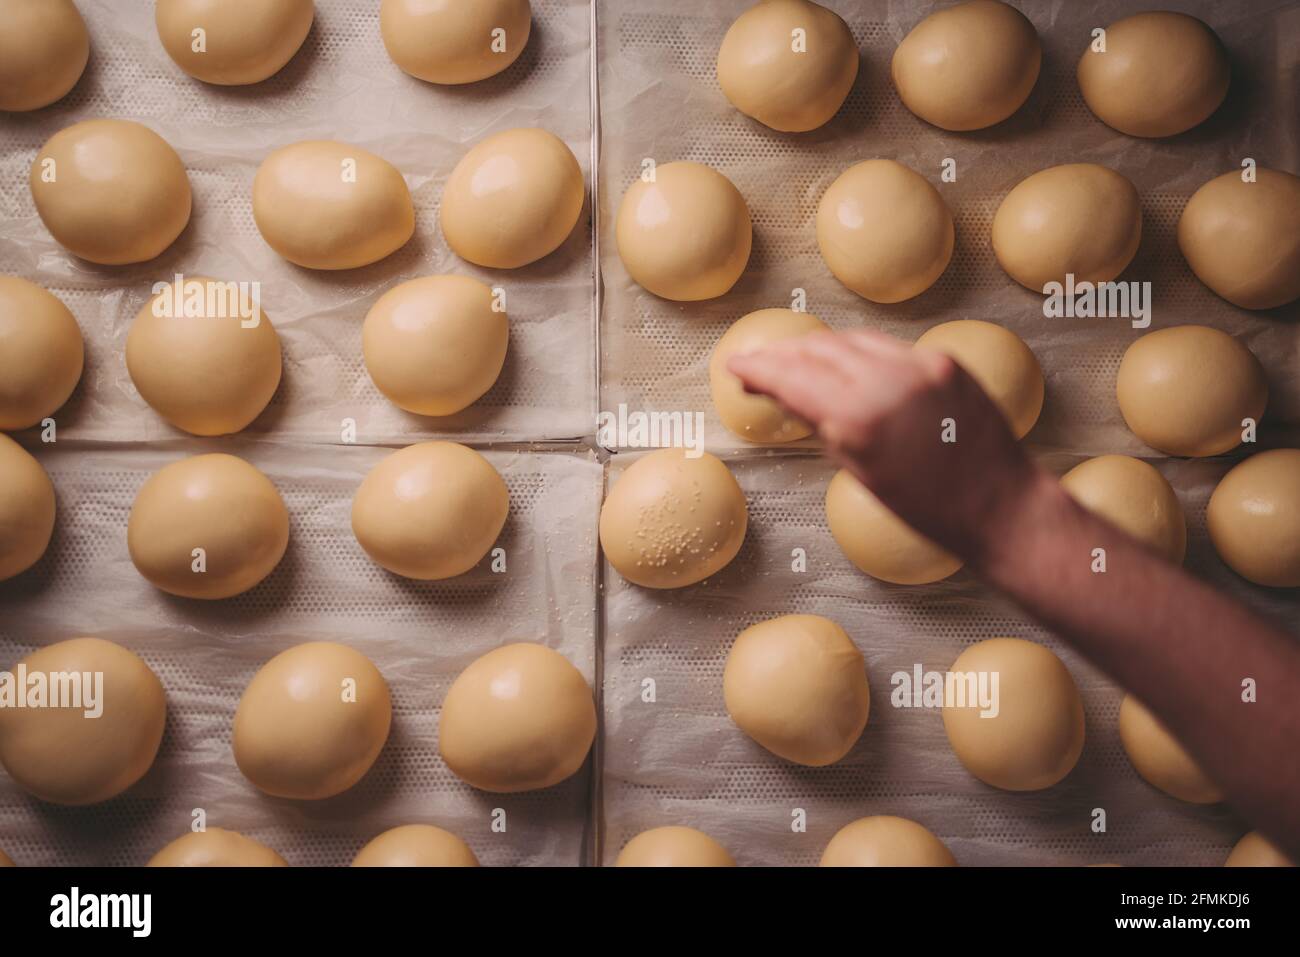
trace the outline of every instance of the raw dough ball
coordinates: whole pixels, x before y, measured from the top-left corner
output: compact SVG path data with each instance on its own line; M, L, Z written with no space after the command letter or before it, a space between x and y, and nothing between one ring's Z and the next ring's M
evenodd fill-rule
M84 345L80 329L73 315L61 301L41 287L17 277L0 276L0 429L17 430L36 425L62 407L76 387L83 369Z
M894 816L872 816L857 820L840 829L827 845L820 862L821 867L955 867L957 862L946 846L926 828L911 820Z
M0 867L11 867L16 866L13 860L2 850L0 850Z
M1224 299L1245 309L1270 309L1300 298L1300 177L1281 171L1257 169L1255 183L1243 183L1240 172L1231 172L1212 179L1195 192L1181 214L1178 226L1178 244L1191 269L1203 283Z
M381 673L367 657L343 644L310 641L276 655L256 673L239 702L233 725L233 751L238 768L258 789L277 797L310 800L330 798L351 788L368 772L382 750L389 733L392 712L389 691Z
M509 492L499 473L482 455L460 444L442 441L420 443L400 450L383 459L368 474L357 491L352 507L352 528L359 543L373 561L392 572L412 579L439 580L461 575L474 567L487 553L503 529L509 508Z
M1074 767L1082 751L1085 735L1083 705L1075 682L1062 661L1046 647L1021 639L996 637L970 646L958 657L949 671L969 675L988 674L988 689L992 691L992 674L998 675L996 716L983 717L981 705L967 697L963 707L959 701L945 701L943 720L952 749L965 768L986 784L1012 791L1030 791L1048 788L1063 779ZM970 679L959 683L968 694Z
M832 479L827 488L825 508L829 528L834 539L849 560L863 572L875 578L896 584L925 584L945 579L961 568L963 562L914 530L890 510L847 470L840 470Z
M531 26L531 14L529 0L476 0L470 3L421 0L383 0L380 7L380 25L384 44L391 59L406 73L431 83L452 85L476 82L504 71L517 60L528 42Z
M302 45L312 26L314 11L313 0L156 0L155 18L158 35L168 55L187 74L205 82L225 86L253 84L269 78L285 66ZM194 30L204 30L205 49L196 53Z
M666 826L645 831L632 838L624 847L616 859L615 867L735 867L735 861L723 847L703 832L685 826Z
M562 140L544 129L527 128L508 130L489 137L472 147L455 167L444 188L440 211L441 227L448 246L464 260L489 268L513 269L538 261L560 247L573 231L583 209L585 190L582 171L572 151Z
M1135 458L1123 455L1104 455L1083 462L1066 473L1061 480L1061 485L1076 502L1170 561L1181 564L1185 555L1187 534L1184 515L1179 499L1166 479L1152 466Z
M1257 832L1249 832L1240 839L1231 852L1224 865L1228 867L1293 867L1297 865L1269 840Z
M128 547L133 564L148 581L165 592L187 598L218 599L235 596L254 587L272 572L286 551L289 534L289 514L275 486L257 468L230 454L214 453L190 457L167 465L150 477L137 494L128 521ZM205 569L197 571L194 550L202 548Z
M1206 516L1208 532L1221 559L1243 577L1259 585L1288 588L1300 587L1300 449L1276 449L1256 454L1235 466L1219 483L1209 500Z
M46 472L37 460L7 435L0 434L0 582L11 578L29 569L44 555L50 541L55 523L56 505L55 490Z
M29 183L36 210L54 239L78 257L98 264L123 265L155 259L175 241L191 219L192 190L182 161L165 139L141 124L123 120L93 119L70 126L53 135L40 150L30 170Z
M204 277L185 277L179 295L172 283L141 308L129 331L124 353L129 373L142 398L169 423L188 432L205 437L240 432L263 411L277 389L281 376L281 345L270 318L245 295L241 296L236 284Z
M728 467L708 452L691 459L683 449L667 448L647 454L628 467L609 492L600 512L599 541L610 564L626 579L640 586L660 589L681 587L702 581L724 568L738 554L745 537L748 516L745 496Z
M1129 180L1113 170L1095 164L1077 163L1046 168L1026 178L1006 195L995 214L992 227L992 247L1001 266L1016 282L1039 294L1049 282L1066 283L1066 274L1073 274L1075 283L1112 281L1121 274L1135 256L1141 238L1142 218L1139 195Z
M1121 742L1135 769L1149 784L1180 800L1196 804L1213 804L1223 800L1223 793L1204 773L1160 721L1132 695L1127 695L1121 704L1118 725Z
M735 20L725 35L717 59L717 78L724 94L735 108L769 127L784 132L804 132L822 126L834 116L851 90L859 69L859 51L849 27L836 13L818 4L801 0L768 0L752 7ZM798 51L792 38L794 30L802 30L805 45Z
M699 301L718 297L730 290L744 272L752 248L752 225L749 210L741 193L727 177L700 162L681 161L657 165L653 183L639 179L623 194L615 226L618 254L632 279L655 296L676 301Z
M454 681L443 702L439 726L439 746L443 758L451 771L474 787L490 792L509 793L547 788L569 778L581 768L594 741L597 719L591 690L581 673L562 655L540 644L518 643L502 646L476 659Z
M949 356L970 374L1001 410L1017 438L1022 438L1031 431L1041 412L1045 389L1041 368L1032 351L1016 334L999 325L978 320L954 320L932 327L915 340L915 347L933 349Z
M1078 63L1077 78L1085 102L1099 119L1120 132L1139 137L1167 137L1189 130L1207 119L1223 102L1230 83L1230 67L1226 50L1213 30L1197 18L1180 13L1163 11L1141 13L1119 20L1105 28L1105 52L1094 52L1091 42Z
M915 297L929 288L947 268L954 246L953 216L937 190L922 176L893 160L875 159L855 164L839 176L823 194L817 211L816 232L821 255L835 277L857 294L876 303L894 303Z
M786 615L758 623L744 630L737 638L727 658L723 682L724 698L728 712L738 727L767 750L797 764L818 767L836 763L852 749L867 724L870 700L864 658L839 624L818 615Z
M0 7L0 111L29 111L41 108L62 98L75 86L84 71L89 55L89 37L84 21L72 0L6 0Z
M825 324L810 314L780 308L768 308L749 313L732 324L719 340L712 354L709 371L713 403L724 426L743 439L756 443L786 443L810 436L813 430L805 421L787 414L772 398L746 393L738 377L727 370L727 362L731 356L755 351L773 342L827 330Z
M1005 3L977 0L934 12L911 30L895 51L891 68L893 81L905 106L924 121L946 130L965 131L990 127L1013 115L1028 98L1039 76L1042 53L1035 27L1022 13Z
M407 825L393 828L380 834L363 847L352 862L353 867L476 867L480 864L473 852L463 840L448 831L429 825Z
M151 858L147 866L154 867L287 867L287 862L275 851L239 833L216 827L208 827L205 831L190 832L169 843Z
M302 267L324 270L352 269L373 263L400 249L413 236L415 220L413 203L402 173L384 159L359 147L335 141L301 141L275 150L261 163L253 183L253 215L262 237L280 256Z
M68 693L68 685L51 676L70 672L76 678L102 672L102 682L92 682L91 695L85 695L85 680L73 683L83 695L78 707L0 708L0 762L19 786L42 801L76 807L106 801L124 792L142 778L152 765L161 743L167 714L163 685L147 664L131 651L102 639L83 637L55 643L36 651L21 662L30 680L37 672L44 675L52 697L55 684Z
M1150 332L1135 341L1125 352L1117 377L1117 398L1123 418L1136 436L1151 447L1168 454L1182 456L1214 456L1233 449L1242 441L1243 419L1250 418L1258 422L1264 413L1268 397L1264 369L1250 350L1228 334L1205 326L1185 325Z

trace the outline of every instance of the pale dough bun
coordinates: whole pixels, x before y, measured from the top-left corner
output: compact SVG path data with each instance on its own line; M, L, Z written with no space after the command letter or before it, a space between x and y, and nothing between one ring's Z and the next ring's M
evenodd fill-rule
M738 554L746 534L748 515L744 493L726 465L708 452L692 459L680 448L666 448L644 455L624 471L608 493L599 517L599 541L610 564L627 580L641 586L658 589L677 588L700 582L721 570Z
M1154 787L1182 801L1197 804L1213 804L1223 800L1223 792L1204 773L1157 717L1131 695L1126 695L1119 710L1118 728L1122 744L1129 759L1141 777Z
M906 108L926 122L946 130L965 131L986 128L1007 119L1025 103L1038 79L1043 52L1034 25L1014 7L991 0L972 0L930 14L912 29L894 52L891 69L893 81Z
M943 721L952 750L968 771L986 784L1009 791L1036 791L1055 785L1073 769L1081 754L1085 735L1083 706L1076 684L1063 662L1050 650L1033 642L1012 638L993 638L974 644L961 653L949 670L955 673L998 675L997 716L984 717L977 702L944 701Z
M289 535L289 514L277 489L263 473L240 458L221 452L189 457L163 467L146 481L135 498L128 521L127 538L130 557L141 574L157 588L176 596L201 599L225 599L253 588L273 571L286 551ZM203 566L193 552L203 548Z
M1224 332L1204 326L1182 325L1149 332L1128 346L1117 375L1117 397L1121 413L1131 431L1148 446L1171 455L1197 457L1219 455L1241 444L1244 418L1260 420L1267 406L1268 390L1263 366L1248 348Z
M922 176L902 164L886 159L875 159L856 164L842 173L821 196L816 218L816 236L822 256L833 275L856 294L877 303L894 303L915 297L929 288L947 268L953 251L955 234L952 214L937 190Z
M1039 294L1049 282L1066 283L1066 274L1073 274L1075 283L1112 281L1124 271L1138 250L1142 229L1140 197L1130 180L1108 168L1085 162L1050 167L1028 176L1006 195L995 214L992 227L992 246L1000 265L1016 282Z
M545 789L570 777L583 766L596 734L597 718L591 689L580 671L559 653L539 644L519 643L502 646L476 659L455 680L443 701L439 725L439 746L442 757L452 772L475 788L500 794Z
M53 485L44 469L36 459L7 435L0 434L0 582L11 578L29 569L44 555L52 536L56 513L56 499Z
M1281 171L1256 168L1256 182L1243 183L1240 172L1230 172L1209 181L1195 192L1182 212L1178 226L1178 244L1191 269L1204 284L1221 297L1245 309L1270 309L1300 298L1300 177Z
M468 572L487 554L503 529L509 509L509 494L504 481L495 468L479 453L457 443L441 441L419 443L394 452L378 463L364 479L355 496L351 516L353 533L370 558L394 574L421 580L441 580Z
M239 297L235 285L207 277L185 277L180 292L182 310L176 311L174 282L143 305L129 329L124 356L131 379L144 400L165 420L188 433L205 436L223 435L241 431L263 411L275 393L281 378L281 345L269 315Z
M22 663L29 675L67 673L103 673L97 692L100 717L87 718L90 702L83 699L83 707L0 708L0 761L17 785L44 802L78 807L106 801L124 792L142 778L152 766L160 745L166 720L166 704L163 686L149 666L132 651L102 639L83 637L51 644L27 656Z
M450 832L434 826L417 824L394 827L380 834L362 848L352 862L352 867L478 867L479 863L473 852L463 840Z
M0 850L0 867L12 867L16 866L15 862L2 850Z
M62 302L40 286L16 277L0 275L0 430L20 430L36 425L62 407L74 390L81 376L84 360L84 343L77 321Z
M148 867L287 867L287 862L277 852L237 832L215 827L209 827L202 831L192 831L172 841L155 854L148 862Z
M845 555L858 569L875 578L896 584L925 584L945 579L962 567L963 562L914 530L888 508L847 470L839 470L828 485L825 503L826 517L832 536Z
M1258 832L1249 832L1240 839L1232 850L1224 865L1228 867L1295 867L1296 863L1292 860L1270 841Z
M1258 585L1288 588L1300 587L1300 449L1276 449L1256 454L1238 464L1224 476L1210 497L1206 514L1207 527L1214 546L1222 560L1241 576Z
M813 430L808 423L787 413L771 398L746 392L739 378L727 369L727 361L733 356L756 351L774 342L827 330L826 325L812 315L783 308L768 308L749 313L732 324L719 340L711 356L709 372L713 403L724 426L739 437L753 443L772 444L791 442L811 435Z
M381 673L365 655L345 645L329 642L310 642L290 648L274 657L257 672L240 699L234 720L232 741L235 760L242 774L259 789L272 796L304 800L326 799L350 789L370 770L388 738L392 714L389 690Z
M711 837L693 828L681 826L665 826L642 832L631 839L620 852L615 863L615 867L735 867L735 861L727 851Z
M156 0L155 23L160 40L168 55L186 74L208 83L226 86L253 84L269 78L285 66L299 49L309 33L314 17L313 0ZM203 30L203 51L195 51L195 30Z
M872 816L857 820L840 829L829 842L820 861L821 867L957 867L955 858L945 845L925 827L911 820L894 816Z
M851 750L868 722L870 696L864 658L841 626L822 616L796 614L773 618L745 629L737 638L727 658L723 681L724 700L729 714L738 727L768 751L797 764L819 768L837 762Z
M1213 30L1197 18L1181 13L1163 11L1139 13L1114 22L1105 28L1105 52L1094 52L1091 41L1077 64L1077 80L1085 102L1100 120L1118 131L1137 137L1167 137L1189 130L1207 119L1223 102L1230 83L1230 63L1225 48Z
M309 269L338 270L355 268L379 261L403 246L413 235L415 223L414 206L403 175L386 160L359 147L335 141L302 141L275 150L261 163L254 180L252 196L254 221L266 242L283 258Z
M31 166L29 184L37 212L54 239L76 256L97 264L122 265L148 261L158 256L176 240L189 222L192 205L191 189L184 164L173 148L159 135L141 124L125 120L91 119L70 126L53 135L41 148Z
M535 262L557 250L573 231L582 213L585 191L582 170L570 148L555 135L543 129L523 128L496 133L472 147L454 168L444 188L439 215L444 238L452 251L467 261L490 268L513 269Z
M0 6L0 111L24 112L38 109L61 99L74 87L82 75L89 57L89 37L85 23L72 0L6 0Z
M652 183L640 178L629 187L621 201L615 223L616 242L620 257L632 280L656 296L673 301L699 301L715 298L728 292L744 272L752 247L752 221L744 197L729 179L712 168L696 162L680 161L657 165Z
M1001 326L980 320L953 320L930 328L916 340L915 347L932 349L950 357L969 373L1000 409L1017 438L1022 438L1032 430L1040 415L1044 399L1045 385L1041 368L1032 351L1016 334Z
M739 111L780 132L806 132L821 126L833 117L849 94L859 70L859 51L849 27L835 12L807 0L767 0L751 7L732 23L721 44L717 60L717 76L724 95ZM796 45L795 30L802 30L801 43Z
M1112 454L1090 459L1074 467L1061 478L1062 487L1080 505L1121 530L1156 553L1177 564L1181 564L1185 555L1187 535L1184 513L1178 498L1168 481L1150 464L1129 456Z
M430 2L426 0L381 0L380 25L383 42L392 61L406 73L431 83L449 85L472 83L502 72L517 60L527 44L531 28L531 12L528 0L474 0L470 2Z

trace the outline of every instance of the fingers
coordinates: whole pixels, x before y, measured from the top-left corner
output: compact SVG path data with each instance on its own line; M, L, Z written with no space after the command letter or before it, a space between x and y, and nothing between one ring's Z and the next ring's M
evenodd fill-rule
M747 390L770 396L795 415L816 426L829 416L842 401L846 384L840 371L824 357L810 351L798 340L782 342L750 354L733 356L728 360L727 369L739 377Z

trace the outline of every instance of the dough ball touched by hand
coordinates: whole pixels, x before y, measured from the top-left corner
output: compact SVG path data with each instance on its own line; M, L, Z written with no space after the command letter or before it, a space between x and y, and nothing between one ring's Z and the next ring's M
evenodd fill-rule
M1118 725L1121 742L1130 761L1143 779L1153 786L1182 801L1197 804L1213 804L1223 800L1223 792L1205 774L1159 719L1130 694L1121 703Z

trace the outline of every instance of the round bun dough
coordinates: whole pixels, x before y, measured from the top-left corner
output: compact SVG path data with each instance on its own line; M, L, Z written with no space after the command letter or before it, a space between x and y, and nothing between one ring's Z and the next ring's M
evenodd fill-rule
M1195 17L1175 12L1143 12L1114 22L1105 28L1105 52L1096 52L1091 42L1078 63L1077 78L1085 103L1100 120L1120 132L1139 137L1167 137L1189 130L1207 119L1223 102L1230 83L1230 66L1226 50L1212 29Z
M665 448L645 455L626 469L609 492L600 512L599 541L610 564L627 580L641 586L659 589L683 587L702 581L721 570L738 554L746 534L748 515L745 496L728 467L708 452L691 459L682 448Z
M233 726L233 755L242 774L261 790L273 796L303 800L317 800L332 797L353 787L369 770L381 752L389 734L392 714L389 690L380 672L366 656L344 645L330 642L309 642L291 648L275 656L260 669L248 685L238 705Z
M192 434L207 436L223 435L241 431L263 411L278 388L281 376L281 345L270 318L245 295L241 297L236 284L204 277L185 277L178 292L174 282L152 298L138 313L127 336L125 358L132 381L146 402L169 423Z
M953 751L967 770L986 784L1014 792L1045 789L1059 782L1073 769L1082 751L1085 733L1083 706L1076 684L1063 662L1047 648L1027 640L995 637L970 646L956 660L949 671L966 675L987 673L990 692L993 672L998 675L996 716L986 717L977 701L944 701L943 722ZM969 689L969 679L957 683L964 689Z
M256 841L236 832L216 827L209 827L202 831L192 831L169 843L151 858L147 866L152 867L284 867L289 865L281 855Z
M1034 292L1043 293L1047 283L1066 283L1066 274L1073 274L1075 284L1107 282L1116 279L1135 257L1141 238L1142 216L1139 196L1132 182L1117 172L1096 164L1080 163L1049 167L1024 179L1006 195L995 214L992 227L992 246L1000 265L1014 280Z
M1026 102L1038 78L1043 54L1034 25L1014 7L992 0L973 0L932 13L911 30L894 53L891 70L894 84L906 108L925 121L944 130L965 131L986 128L1007 119Z
M0 867L12 867L16 866L15 862L0 848Z
M454 681L443 702L439 726L439 745L442 756L451 771L474 787L490 792L511 793L548 788L570 777L582 767L595 737L597 718L591 689L582 674L562 655L540 644L518 643L502 646L476 659Z
M363 847L351 864L355 867L476 867L480 864L473 852L465 842L454 834L435 826L416 824L395 827L380 834Z
M0 7L0 111L24 112L38 109L61 99L76 85L86 66L89 54L89 38L85 23L72 0L6 0Z
M169 144L151 129L134 122L106 118L82 121L53 135L39 151L30 170L29 183L36 211L55 240L78 257L102 265L121 265L149 261L158 256L175 241L189 222L192 205L191 189L184 164Z
M476 82L504 71L518 59L528 42L531 26L531 12L528 0L475 0L471 3L418 0L381 0L380 24L383 41L390 57L398 67L411 76L436 84L455 85Z
M784 132L806 132L822 126L834 116L850 92L859 70L859 51L849 27L835 12L807 0L767 0L750 8L734 21L724 37L717 59L717 73L722 92L736 109L769 127ZM803 48L795 50L794 30L803 30Z
M1178 225L1178 244L1191 269L1212 291L1237 306L1248 309L1270 309L1300 298L1300 177L1286 172L1257 168L1255 183L1244 183L1239 172L1231 172L1212 179L1195 192L1183 210Z
M1143 779L1153 786L1182 801L1197 804L1213 804L1223 800L1223 793L1204 773L1159 720L1132 695L1126 695L1120 707L1118 725L1121 741L1130 761Z
M996 324L978 320L954 320L932 327L916 340L915 347L932 349L950 357L969 373L1002 411L1016 438L1022 438L1031 431L1041 413L1045 390L1044 378L1039 363L1031 350L1016 334Z
M1111 454L1087 460L1067 472L1061 479L1062 488L1079 504L1170 561L1181 565L1185 555L1187 537L1185 517L1179 499L1167 480L1151 465L1133 457Z
M953 216L937 190L922 176L893 160L875 159L855 164L840 175L823 194L817 211L816 234L822 257L835 277L857 294L876 303L894 303L915 297L930 287L947 268L954 246Z
M630 840L618 855L615 867L735 867L735 861L723 847L703 832L685 826L666 826L642 832Z
M1293 867L1297 864L1283 853L1279 848L1258 832L1249 832L1241 838L1232 850L1224 865L1228 867Z
M285 66L299 49L309 33L314 17L313 0L156 0L155 19L158 35L167 54L186 74L208 83L226 86L253 84L269 78ZM194 30L204 30L204 50L196 52Z
M55 490L45 470L36 459L7 435L0 434L0 582L9 579L29 569L43 556L49 544L55 523L56 505Z
M1244 418L1260 421L1267 405L1268 393L1264 370L1252 351L1224 332L1204 326L1184 325L1149 332L1131 344L1121 362L1117 378L1117 396L1121 413L1131 431L1148 446L1171 455L1199 457L1219 455L1241 444Z
M857 820L840 829L827 845L820 862L821 867L957 867L955 858L945 845L925 827L911 820L894 816L872 816Z
M509 508L509 494L503 478L480 453L454 442L422 442L395 452L378 463L364 479L355 496L351 516L354 535L373 561L397 575L420 580L442 580L468 572L487 554L504 527Z
M414 206L402 173L384 159L359 147L335 141L303 141L274 150L260 165L253 183L253 216L264 239L280 256L302 267L324 270L354 269L380 260L402 247L413 235L415 223Z
M555 135L543 129L523 128L496 133L472 147L455 167L444 188L440 210L440 224L448 246L463 259L488 268L511 269L531 264L558 249L573 231L581 215L585 193L582 170L570 148Z
M787 413L771 398L746 392L739 378L727 369L727 362L733 356L758 350L774 342L828 330L826 325L812 315L783 308L768 308L749 313L732 324L719 340L711 356L709 372L713 403L724 426L738 436L750 442L771 444L791 442L811 435L813 430L809 424Z
M723 681L724 698L729 715L739 728L770 752L797 764L818 767L836 763L850 751L867 725L870 697L864 658L840 625L819 615L785 615L753 625L740 633L727 657Z
M700 162L680 161L657 165L651 183L639 178L624 194L617 215L615 227L618 254L632 279L654 295L673 301L702 301L728 293L744 272L752 247L752 224L748 207L741 193L727 177Z
M963 562L914 530L888 508L847 470L839 470L828 485L825 503L827 522L833 537L847 558L861 571L883 581L904 585L925 584L945 579L962 567Z
M182 597L205 599L224 599L252 589L273 571L286 551L289 534L289 514L275 486L263 473L237 456L212 452L168 464L148 479L137 495L128 518L128 547L133 564L148 581L165 592ZM198 570L194 549L203 549L204 570Z
M17 277L0 276L0 430L18 430L36 425L62 407L75 389L83 370L84 344L80 329L73 315L61 301L41 287Z
M161 742L166 720L166 703L162 684L147 664L132 652L116 644L96 638L81 637L46 646L25 658L20 665L30 678L43 673L53 703L53 674L74 673L74 677L102 673L102 681L91 684L94 700L84 695L78 707L0 707L0 762L21 788L43 801L76 807L106 801L124 792L142 778L153 764ZM84 692L84 680L77 685Z
M1208 503L1206 519L1210 537L1221 559L1241 576L1258 585L1288 588L1300 587L1300 449L1276 449L1255 454L1237 465L1219 482Z

